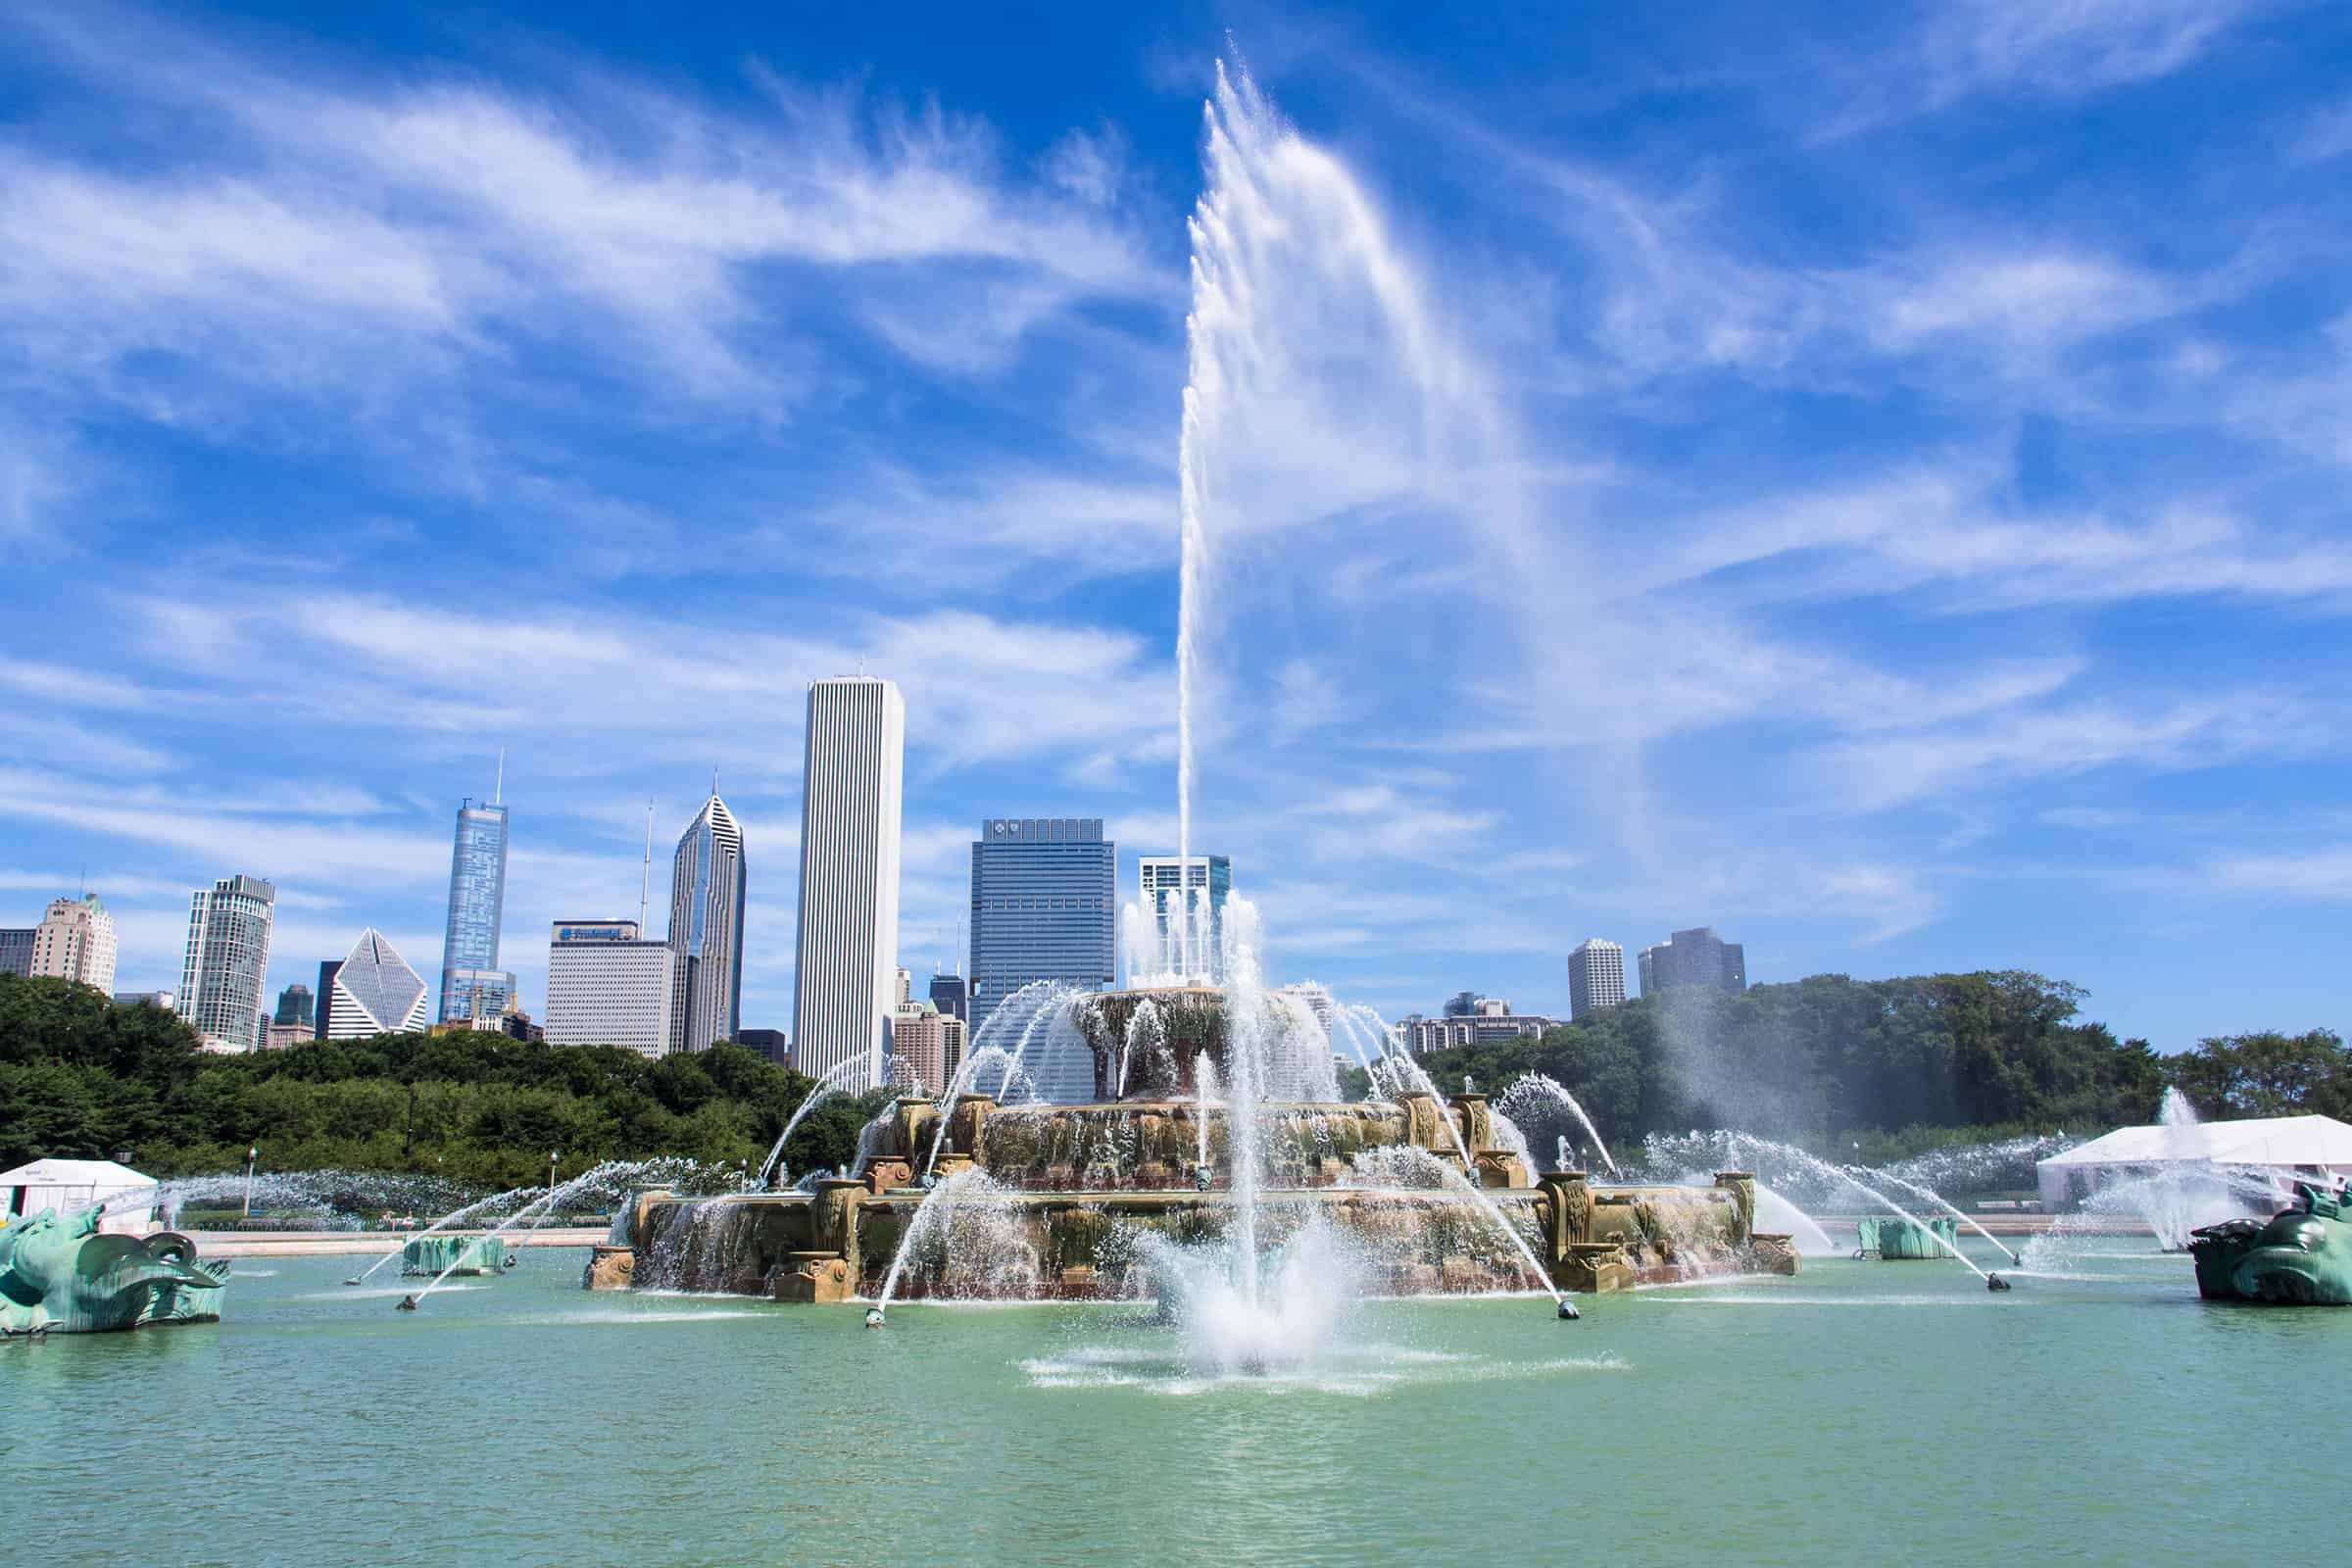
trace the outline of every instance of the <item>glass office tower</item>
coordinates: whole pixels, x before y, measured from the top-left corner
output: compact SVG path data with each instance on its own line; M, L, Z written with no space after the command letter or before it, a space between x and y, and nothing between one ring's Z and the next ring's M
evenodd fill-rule
M466 800L457 815L448 901L438 1022L460 1022L500 1016L514 997L514 978L498 968L509 833L508 809L501 804L481 804Z

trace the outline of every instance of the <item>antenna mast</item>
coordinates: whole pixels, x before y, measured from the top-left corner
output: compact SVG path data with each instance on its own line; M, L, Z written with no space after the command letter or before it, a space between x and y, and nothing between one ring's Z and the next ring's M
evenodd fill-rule
M645 939L645 922L647 917L650 893L650 863L655 801L649 796L640 905L639 939Z
M499 749L496 779L494 786L494 805L503 805L503 771L504 748Z

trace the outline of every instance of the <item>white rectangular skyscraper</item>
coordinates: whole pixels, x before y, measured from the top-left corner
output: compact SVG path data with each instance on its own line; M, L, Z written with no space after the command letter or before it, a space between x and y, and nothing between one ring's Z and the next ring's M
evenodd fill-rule
M888 680L861 676L828 678L811 683L808 701L797 955L794 1049L798 1070L819 1077L859 1056L866 1060L865 1087L879 1086L882 1080L885 1019L895 1008L905 709L898 689Z
M549 1046L615 1046L657 1058L670 1050L674 954L668 943L642 939L637 921L614 918L554 922L549 952L544 1027Z
M1572 1018L1581 1019L1596 1008L1620 1005L1626 1001L1623 946L1604 939L1592 938L1579 945L1568 957Z

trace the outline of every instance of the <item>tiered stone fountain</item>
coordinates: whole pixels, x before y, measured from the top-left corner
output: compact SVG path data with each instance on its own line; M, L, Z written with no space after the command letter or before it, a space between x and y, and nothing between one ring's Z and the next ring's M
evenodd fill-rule
M673 1287L822 1302L877 1295L904 1246L898 1297L1095 1298L1145 1294L1139 1243L1152 1234L1182 1245L1223 1237L1235 1219L1233 1139L1213 1086L1228 1082L1225 993L1194 987L1117 992L1089 1000L1078 1017L1095 1056L1095 1103L1004 1105L985 1093L897 1100L854 1176L815 1183L814 1190L690 1200L658 1190L639 1194L585 1271L589 1289ZM1724 1273L1795 1271L1798 1255L1786 1235L1756 1235L1754 1178L1726 1171L1710 1187L1594 1185L1581 1169L1531 1173L1518 1153L1497 1145L1486 1096L1404 1091L1390 1102L1268 1102L1258 1106L1257 1245L1273 1248L1315 1215L1364 1244L1376 1287L1397 1294L1471 1294L1532 1287L1524 1259L1531 1252L1557 1289L1592 1292ZM913 1226L925 1201L951 1205L946 1223ZM1268 1075L1278 1095L1287 1070L1277 1061Z

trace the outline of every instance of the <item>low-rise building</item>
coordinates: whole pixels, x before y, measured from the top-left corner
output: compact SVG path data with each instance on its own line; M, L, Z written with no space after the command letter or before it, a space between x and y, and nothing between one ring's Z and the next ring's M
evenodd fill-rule
M1537 1035L1560 1025L1562 1020L1544 1015L1517 1014L1512 1011L1508 998L1479 998L1465 992L1448 1001L1443 1016L1432 1018L1409 1013L1396 1025L1402 1043L1414 1055L1455 1047Z
M740 1044L759 1052L765 1060L777 1066L791 1068L794 1063L788 1032L782 1029L768 1028L745 1028L738 1031L737 1039Z
M892 1084L905 1089L918 1084L934 1096L943 1092L962 1062L965 1046L965 1022L937 1008L932 1003L909 1000L900 1001L891 1017L890 1050Z
M300 1024L307 1032L315 1027L315 1010L314 994L307 985L295 982L282 989L278 996L272 1021L277 1024Z

